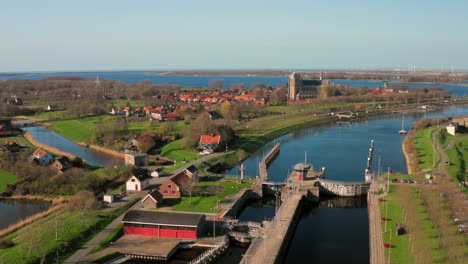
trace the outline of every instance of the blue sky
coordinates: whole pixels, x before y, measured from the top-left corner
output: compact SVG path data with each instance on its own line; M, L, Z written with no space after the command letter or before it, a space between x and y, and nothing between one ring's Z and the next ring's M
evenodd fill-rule
M1 2L0 7L0 72L102 70L177 69L334 69L387 67L406 68L408 64L414 64L419 69L450 69L452 64L457 69L468 69L468 1L464 0L322 0L294 1L258 0L216 1L212 0L132 1L110 1L17 0Z

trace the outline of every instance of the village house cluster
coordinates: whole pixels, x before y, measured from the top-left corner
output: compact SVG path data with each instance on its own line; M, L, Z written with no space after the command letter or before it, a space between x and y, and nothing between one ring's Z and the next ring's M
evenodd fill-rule
M184 91L177 95L165 95L161 96L161 99L167 99L171 101L186 103L188 105L174 104L170 104L159 106L136 107L134 108L130 106L122 107L113 107L108 114L115 115L135 116L139 117L148 116L153 120L166 121L175 120L179 120L180 116L175 112L190 110L197 111L203 109L203 105L212 104L219 104L225 102L252 103L265 106L269 95L276 90L262 89L262 94L261 98L253 94L252 90L246 89L230 88L232 89L224 89L221 91ZM282 88L277 88L277 90Z

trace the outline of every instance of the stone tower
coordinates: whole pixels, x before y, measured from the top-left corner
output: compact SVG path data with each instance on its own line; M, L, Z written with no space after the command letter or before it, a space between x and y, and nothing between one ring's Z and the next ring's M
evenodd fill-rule
M288 100L297 100L297 95L302 89L302 79L301 75L295 72L294 72L289 76L288 89Z

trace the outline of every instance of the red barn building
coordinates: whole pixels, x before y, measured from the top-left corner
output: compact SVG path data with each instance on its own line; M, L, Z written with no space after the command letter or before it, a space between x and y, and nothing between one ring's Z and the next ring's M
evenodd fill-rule
M130 235L137 235L186 239L197 239L197 238L201 231L205 220L205 216L198 214L179 213L154 211L134 210L129 210L122 219L124 226L124 233Z

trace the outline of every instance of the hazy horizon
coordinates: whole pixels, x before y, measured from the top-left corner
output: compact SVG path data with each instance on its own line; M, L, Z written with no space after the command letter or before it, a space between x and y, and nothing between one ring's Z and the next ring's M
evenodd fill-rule
M352 1L346 0L312 1L300 0L285 2L276 0L223 2L211 0L191 1L154 1L144 0L136 2L103 0L74 2L54 0L35 1L25 0L4 2L0 11L0 23L7 26L2 31L2 44L0 50L0 73L127 71L189 70L235 70L248 69L257 70L270 69L274 70L329 69L351 70L394 68L407 69L409 64L415 65L417 70L451 71L452 64L456 72L468 68L468 34L463 34L468 26L464 11L468 9L468 1L456 0L444 2L432 0L397 0L386 3L370 0Z

